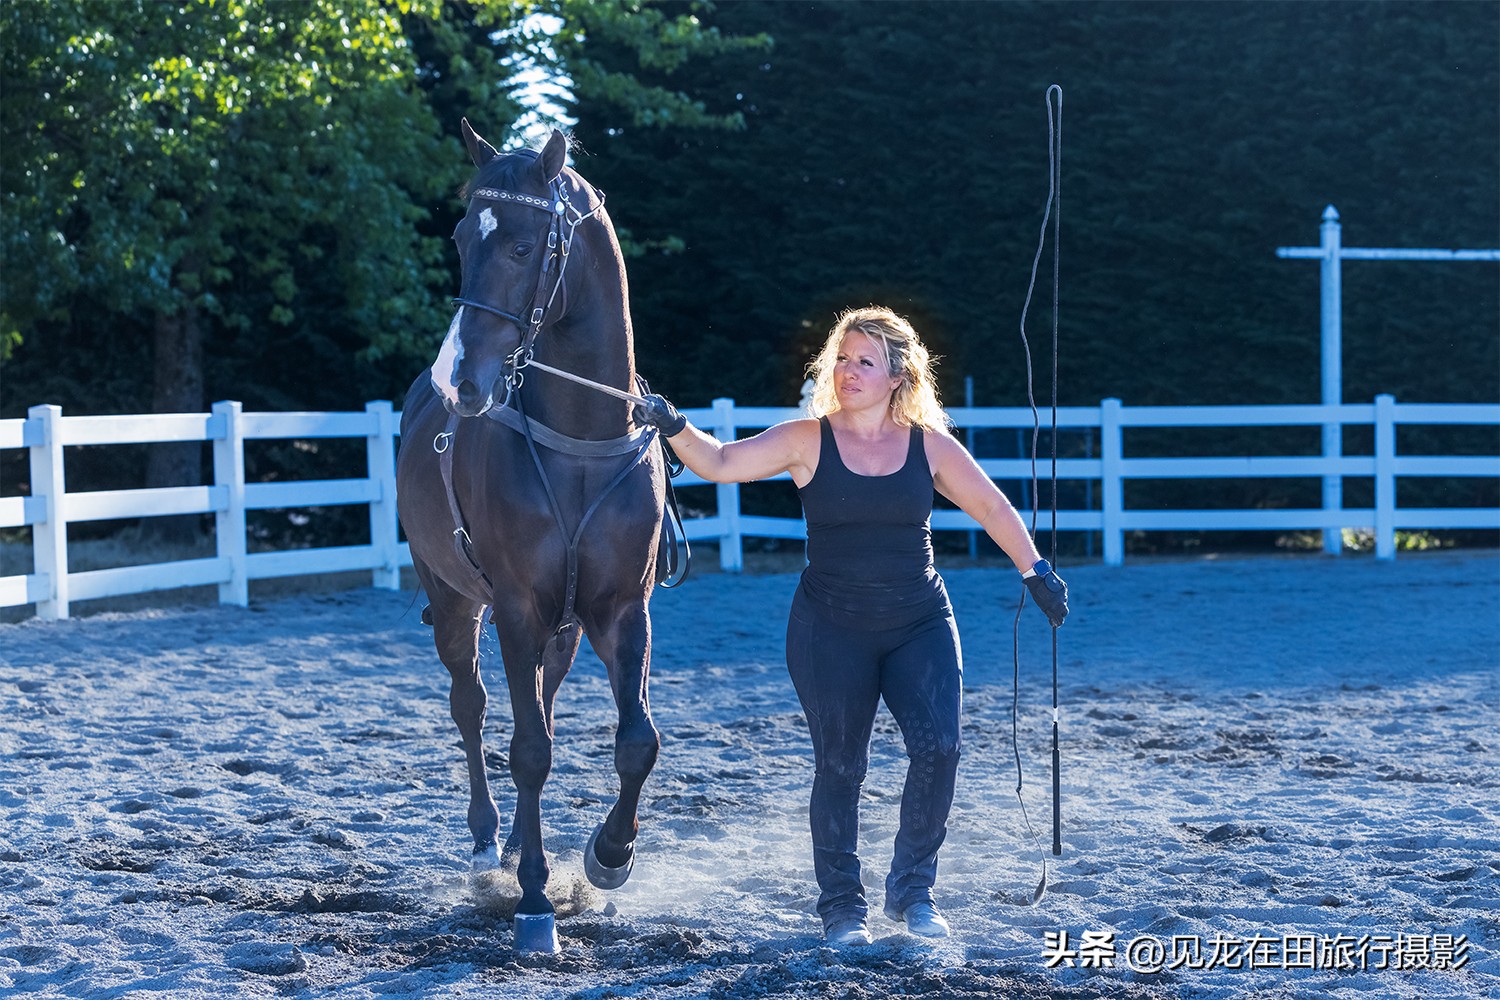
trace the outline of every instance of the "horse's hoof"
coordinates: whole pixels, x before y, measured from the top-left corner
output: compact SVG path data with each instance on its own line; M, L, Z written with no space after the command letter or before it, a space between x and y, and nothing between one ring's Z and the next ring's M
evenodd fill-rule
M514 944L517 952L555 954L561 949L556 931L554 913L528 914L516 913L514 919Z
M493 871L502 868L502 860L495 842L491 841L485 846L474 851L471 858L471 871L476 873Z
M589 882L598 888L608 890L619 888L627 881L632 870L634 861L634 843L629 846L629 855L625 863L618 867L607 867L600 862L596 853L596 844L603 830L603 823L592 834L587 844L584 854L584 870Z

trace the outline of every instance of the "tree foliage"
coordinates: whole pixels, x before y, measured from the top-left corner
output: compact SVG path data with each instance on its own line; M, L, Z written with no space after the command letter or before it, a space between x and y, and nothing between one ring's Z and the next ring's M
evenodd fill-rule
M270 366L252 379L268 389L284 376L285 350L300 340L329 341L322 351L301 352L311 364L347 364L347 357L375 359L408 346L420 326L442 323L427 288L445 266L442 244L415 232L422 206L456 183L455 168L412 81L414 66L397 10L358 0L319 0L310 4L212 3L12 4L5 7L4 236L7 282L3 316L6 334L43 341L50 336L87 351L123 331L129 344L105 348L108 355L151 359L132 368L161 371L170 352L195 350L195 337L213 359L251 358ZM157 391L158 408L201 408L201 378L196 399ZM173 325L187 330L175 339L162 334Z
M627 68L632 62L667 69L734 44L699 25L691 12L669 15L631 3L554 0L479 3L355 0L181 2L65 0L0 6L4 93L0 171L5 289L0 304L0 336L13 358L9 406L49 399L103 411L149 407L154 368L156 409L201 409L206 394L269 407L345 406L372 395L398 395L441 337L455 280L447 236L461 209L453 196L469 168L455 135L458 118L467 114L493 135L506 136L521 114L514 68L523 56L553 73L574 72L573 90L640 121L671 121L693 127L733 127L675 89L637 83ZM617 64L608 72L592 70L587 53L592 45L609 46ZM540 14L564 24L553 46L529 19ZM195 338L204 344L197 386L190 371Z
M721 31L772 37L771 52L735 52L680 74L709 107L739 110L747 124L743 134L631 129L585 105L578 126L591 176L612 193L612 213L647 245L665 233L679 238L631 262L633 296L642 366L658 386L695 405L722 394L763 403L795 401L801 366L839 308L877 300L910 314L937 347L946 399L957 400L969 374L981 403L1014 405L1026 399L1018 325L1047 192L1047 85L1063 86L1061 388L1064 402L1087 404L1112 395L1134 404L1307 402L1318 399L1317 263L1276 259L1276 246L1317 244L1319 215L1332 202L1344 216L1346 245L1500 247L1500 7L1465 3L785 3L744 0L714 12ZM1362 401L1386 390L1411 400L1485 400L1500 397L1500 307L1493 265L1350 263L1345 266L1346 398ZM1049 252L1029 316L1042 370L1050 323Z
M0 336L6 416L42 400L93 413L201 407L208 398L239 398L252 408L340 408L400 393L437 347L457 281L447 237L462 208L453 195L468 169L455 129L463 114L499 143L514 145L527 118L520 71L539 68L573 118L577 167L604 190L628 253L639 365L657 387L690 406L724 394L760 404L794 402L805 361L840 307L882 301L910 315L943 357L939 375L948 402L971 375L979 404L1015 405L1026 398L1018 326L1047 190L1045 89L1063 85L1060 393L1065 404L1118 396L1130 404L1307 402L1318 398L1318 266L1275 258L1276 246L1314 244L1324 205L1342 212L1346 246L1500 247L1500 6L1462 2L990 3L573 0L17 1L0 5ZM1344 267L1345 398L1459 401L1500 399L1500 288L1493 265L1350 262ZM1044 383L1051 293L1045 257L1029 323Z

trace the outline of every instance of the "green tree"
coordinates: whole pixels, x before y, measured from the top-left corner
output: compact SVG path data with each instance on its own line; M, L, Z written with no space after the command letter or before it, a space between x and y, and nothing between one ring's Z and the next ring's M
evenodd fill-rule
M938 373L945 400L957 402L970 375L980 404L1021 405L1027 397L1018 325L1047 190L1047 85L1064 87L1060 394L1065 405L1118 396L1130 404L1297 403L1319 398L1318 267L1274 257L1275 246L1316 243L1318 217L1329 202L1343 213L1349 245L1500 247L1500 5L1463 3L1014 3L740 2L717 9L720 31L773 38L770 53L730 53L708 66L686 65L674 79L714 108L739 110L747 125L739 134L621 127L615 114L581 104L577 133L593 155L586 166L645 251L630 264L640 366L658 389L691 406L723 394L759 404L795 401L803 364L840 307L882 301L911 316L942 357ZM1482 401L1500 398L1500 288L1493 265L1350 264L1345 269L1345 393L1352 401L1390 390L1403 400ZM1317 448L1316 432L1294 427L1279 440L1228 429L1188 440L1143 431L1131 445L1177 451ZM1047 398L1051 253L1046 255L1029 316L1039 398ZM1244 505L1315 506L1315 482L1279 479L1245 485ZM1173 498L1145 482L1132 486L1131 504L1199 505L1203 490L1171 483ZM997 436L980 445L1003 455L1016 445ZM1441 502L1494 502L1458 490Z
M397 10L361 0L318 0L308 3L225 2L197 4L117 3L7 4L4 8L4 245L6 292L0 317L9 345L25 336L66 338L85 351L121 334L132 343L106 346L99 359L149 358L128 367L150 371L150 408L159 412L203 410L208 358L236 354L236 344L276 344L311 321L337 319L356 336L324 335L371 359L407 347L416 331L442 322L425 284L442 269L442 243L415 232L419 204L452 187L456 173L413 79L412 61ZM199 449L153 448L149 483L196 482ZM339 364L331 350L282 353L275 362L283 374L292 356L308 367Z
M1276 245L1316 243L1320 211L1331 201L1345 215L1347 240L1361 245L1498 246L1500 209L1500 6L1464 3L785 3L744 0L716 10L722 32L772 37L770 53L731 53L709 65L683 67L676 84L745 117L741 134L621 128L614 114L582 104L577 131L616 216L652 250L630 264L642 368L689 404L726 394L760 402L790 402L810 348L839 307L881 300L909 313L937 344L946 398L959 398L964 374L974 376L980 402L1013 405L1025 399L1017 326L1047 189L1045 88L1064 86L1061 377L1064 402L1091 403L1115 394L1130 403L1303 402L1318 398L1317 267L1274 257ZM1496 288L1492 266L1348 265L1346 281L1346 379L1351 400L1390 390L1410 399L1485 400L1500 392ZM1044 277L1030 315L1034 341L1045 340L1050 296ZM1436 348L1430 331L1443 331L1441 363L1413 365L1412 358Z
M200 411L211 394L270 408L339 407L376 395L399 395L431 354L446 325L457 275L448 236L463 208L453 196L470 167L456 136L458 118L467 114L492 137L515 142L517 69L530 62L634 120L668 120L702 126L731 126L675 90L636 83L627 68L711 56L730 45L685 10L671 15L635 3L550 0L476 3L405 0L110 2L20 0L0 7L0 199L4 285L0 292L0 343L7 358L5 406L14 409L46 399L93 411ZM193 482L197 450L156 448L155 482ZM620 62L610 73L590 69L588 50L607 45Z

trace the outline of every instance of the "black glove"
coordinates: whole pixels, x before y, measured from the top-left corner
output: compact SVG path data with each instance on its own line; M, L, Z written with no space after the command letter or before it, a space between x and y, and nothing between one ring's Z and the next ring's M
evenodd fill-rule
M682 432L688 422L666 398L656 394L649 394L644 397L645 402L636 404L634 408L634 417L637 422L657 427L665 438L671 438Z
M1069 611L1067 586L1045 559L1040 559L1034 566L1034 575L1023 579L1034 601L1047 617L1053 627L1062 626Z

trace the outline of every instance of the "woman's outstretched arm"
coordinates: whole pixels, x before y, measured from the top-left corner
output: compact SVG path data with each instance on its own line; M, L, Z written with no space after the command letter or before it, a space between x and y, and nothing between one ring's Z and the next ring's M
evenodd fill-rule
M815 466L819 433L817 420L802 419L783 422L747 439L724 443L691 425L662 396L647 396L648 405L636 407L637 418L659 428L680 460L695 474L708 481L719 483L743 482L767 478L790 471L804 483L811 475L797 476L798 472Z

